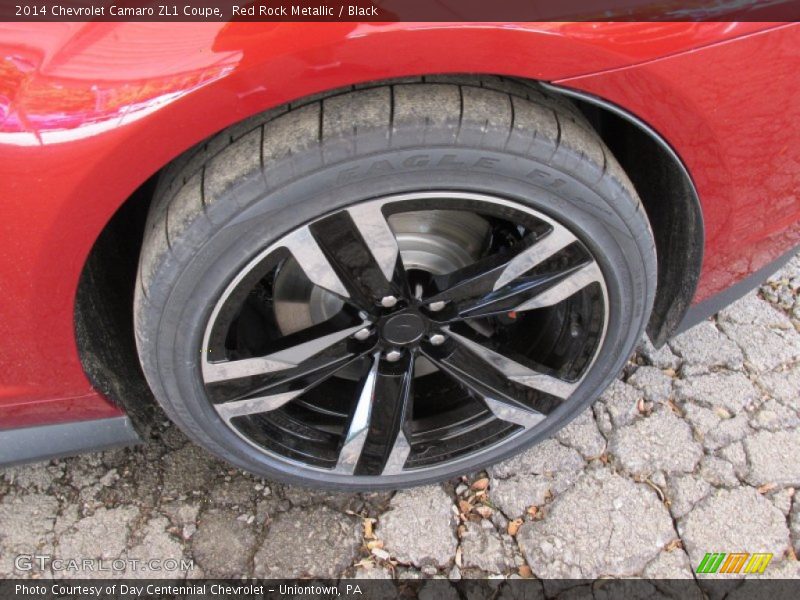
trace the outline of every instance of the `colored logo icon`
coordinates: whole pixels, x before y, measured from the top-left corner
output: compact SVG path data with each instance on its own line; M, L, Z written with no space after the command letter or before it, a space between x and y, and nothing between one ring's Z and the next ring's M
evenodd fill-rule
M765 571L773 556L773 553L706 553L696 569L696 573L701 574L760 574Z

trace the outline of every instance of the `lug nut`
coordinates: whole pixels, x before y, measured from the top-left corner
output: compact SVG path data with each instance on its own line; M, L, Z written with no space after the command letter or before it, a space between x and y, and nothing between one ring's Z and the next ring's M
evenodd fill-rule
M401 358L402 354L399 350L389 350L385 355L386 360L390 362L396 362Z
M397 303L397 298L393 296L386 296L381 299L380 303L383 307L388 308L394 307Z
M436 312L440 311L445 307L446 303L445 301L437 301L429 304L428 305L428 309L434 312Z
M438 334L434 334L429 337L429 341L431 344L436 346L441 345L445 342L446 337L442 334L436 333Z
M368 327L364 327L353 334L353 336L356 340L363 341L367 339L371 334L371 329Z

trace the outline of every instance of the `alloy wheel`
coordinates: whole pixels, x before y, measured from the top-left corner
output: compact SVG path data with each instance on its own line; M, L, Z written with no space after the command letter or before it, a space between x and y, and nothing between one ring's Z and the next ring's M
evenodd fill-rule
M532 208L497 197L461 192L425 192L370 200L324 216L285 235L254 258L233 278L211 313L204 337L201 372L205 392L220 418L244 441L273 458L304 470L322 471L348 478L401 475L458 463L542 428L552 412L569 401L599 354L608 320L608 300L602 270L584 243L561 223Z

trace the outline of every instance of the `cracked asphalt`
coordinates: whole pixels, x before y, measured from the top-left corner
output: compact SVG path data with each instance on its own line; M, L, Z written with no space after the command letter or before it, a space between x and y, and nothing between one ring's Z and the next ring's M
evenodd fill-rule
M354 494L323 492L276 484L233 469L195 446L164 420L141 446L0 471L0 577L87 577L93 573L48 569L16 570L13 558L23 553L69 558L191 560L195 568L169 572L132 568L100 575L135 577L272 577L461 578L494 576L556 578L630 577L687 578L706 552L769 552L775 555L764 576L800 578L800 498L795 495L800 476L800 255L753 294L656 350L646 342L599 401L554 438L489 470L438 485L394 493Z

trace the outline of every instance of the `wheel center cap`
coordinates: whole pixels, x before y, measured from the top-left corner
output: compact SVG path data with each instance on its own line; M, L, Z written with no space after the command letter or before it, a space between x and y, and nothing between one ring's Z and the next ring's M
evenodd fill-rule
M425 320L419 314L412 312L405 312L391 316L384 322L381 332L384 339L391 344L400 345L406 345L411 344L419 340L425 332L426 328Z

